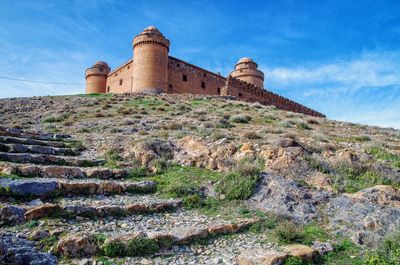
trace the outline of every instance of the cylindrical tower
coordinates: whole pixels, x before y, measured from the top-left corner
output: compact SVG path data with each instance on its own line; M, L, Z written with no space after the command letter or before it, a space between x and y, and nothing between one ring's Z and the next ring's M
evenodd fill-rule
M241 58L235 66L235 70L231 72L231 76L236 78L247 82L260 87L263 88L264 77L264 73L256 68L258 68L257 62L256 64L251 58L245 57L246 58Z
M133 40L133 48L134 52L133 61L133 81L132 92L134 93L149 92L160 92L167 91L168 85L168 55L170 43L156 27L152 26L146 28L138 35Z
M107 77L111 70L107 63L102 61L97 61L93 66L89 68L85 71L86 79L86 94L97 93L106 93L106 87Z

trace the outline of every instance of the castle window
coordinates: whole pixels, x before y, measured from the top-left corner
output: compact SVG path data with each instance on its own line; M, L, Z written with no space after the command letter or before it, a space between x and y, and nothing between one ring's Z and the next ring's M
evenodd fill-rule
M185 82L187 82L187 75L184 74L182 77L182 80Z
M206 77L206 73L203 73L203 77Z
M177 63L177 67L180 67L180 65L181 64Z
M127 67L128 71L130 68L129 64Z
M244 95L242 93L238 93L238 96L241 97Z
M115 74L115 77L119 76L118 75L117 71Z
M217 88L217 93L220 94L221 92L221 88Z
M107 87L107 92L110 92L110 86Z
M206 85L204 81L201 81L201 88L205 89L206 87Z
M120 87L121 86L123 82L123 79L120 79L119 82Z
M170 83L169 85L169 91L172 92L173 91L173 87Z

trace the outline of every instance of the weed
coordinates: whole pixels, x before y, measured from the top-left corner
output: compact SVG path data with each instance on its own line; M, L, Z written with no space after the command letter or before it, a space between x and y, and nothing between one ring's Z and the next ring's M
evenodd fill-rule
M235 123L249 123L251 121L252 117L248 115L237 115L230 117L229 121Z
M217 192L225 195L225 199L230 200L243 200L247 199L251 196L258 181L260 177L259 175L250 175L246 176L238 173L231 173L224 176L216 186L216 190Z

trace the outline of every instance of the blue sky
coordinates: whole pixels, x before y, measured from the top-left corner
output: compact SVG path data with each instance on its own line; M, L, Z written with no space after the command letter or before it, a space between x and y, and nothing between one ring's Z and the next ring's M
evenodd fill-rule
M113 68L128 60L132 55L131 39L148 25L156 25L171 42L170 55L177 57L210 70L226 75L232 70L235 63L240 57L253 57L265 74L265 88L311 107L334 119L387 127L400 128L400 1L322 1L279 0L271 1L112 1L105 0L33 1L16 1L0 0L0 76L55 82L84 83L84 70L98 60L104 60ZM0 97L73 94L84 93L84 84L72 85L32 84L0 79Z

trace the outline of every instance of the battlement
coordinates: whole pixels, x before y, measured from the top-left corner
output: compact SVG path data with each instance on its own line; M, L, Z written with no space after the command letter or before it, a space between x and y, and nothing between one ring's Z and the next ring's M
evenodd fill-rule
M303 105L264 89L264 73L258 69L258 64L250 58L246 57L240 59L236 64L232 72L226 77L169 55L170 42L154 25L146 28L139 34L135 36L132 42L133 50L133 57L112 71L106 63L101 61L86 70L86 93L185 93L211 95L233 96L239 100L251 102L258 102L265 105L272 105L285 110L302 113L313 116L324 117L324 115Z

